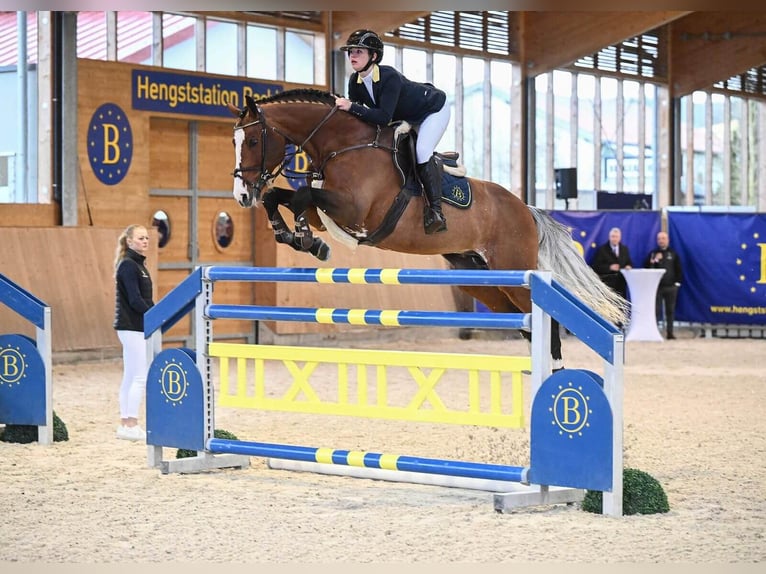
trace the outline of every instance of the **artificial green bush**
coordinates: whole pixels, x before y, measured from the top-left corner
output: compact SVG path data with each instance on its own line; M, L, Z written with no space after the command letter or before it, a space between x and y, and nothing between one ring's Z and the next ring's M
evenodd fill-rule
M623 515L665 513L669 511L669 506L666 494L659 482L646 472L631 468L624 468L623 475ZM595 513L602 513L603 496L601 491L595 491L587 490L582 503L582 510Z
M230 432L222 429L214 429L214 438L226 439L233 440L239 440L237 436ZM188 449L178 449L176 455L177 459L197 456L197 451Z
M4 429L0 430L0 441L12 443L19 443L24 444L38 441L38 427L35 425L23 425L7 424ZM68 430L64 422L58 416L54 409L53 414L53 438L54 442L65 441L69 440Z

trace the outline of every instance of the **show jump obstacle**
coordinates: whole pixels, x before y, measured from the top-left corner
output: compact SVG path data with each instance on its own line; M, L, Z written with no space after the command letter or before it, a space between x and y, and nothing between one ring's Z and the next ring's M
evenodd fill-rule
M0 334L0 424L38 425L38 443L48 445L53 443L51 321L51 310L49 306L5 276L0 273L0 302L36 326L36 339L20 334Z
M603 491L603 514L622 515L622 385L624 349L623 334L551 278L550 272L411 269L337 269L235 267L212 266L198 268L145 314L145 336L152 361L146 381L148 464L166 473L249 466L250 456L268 457L271 467L487 490L493 491L496 511L522 506L581 501L585 489ZM214 438L216 401L220 406L450 424L524 428L522 372L531 372L530 461L527 467L218 438ZM212 302L215 282L307 282L322 283L523 286L530 289L534 308L530 314L280 307L253 305L225 305ZM217 318L262 321L294 321L370 325L532 330L531 357L234 344L214 341L212 324ZM552 317L603 358L604 377L587 370L564 369L551 374L550 322ZM162 334L193 310L197 351L184 348L162 349ZM457 371L467 373L466 408L460 410L437 395L438 380ZM416 394L398 405L388 374L397 369L408 373L416 383ZM329 367L337 371L337 382L329 399L311 380L312 372ZM197 450L197 457L163 460L163 448ZM267 367L276 362L286 375L267 377Z

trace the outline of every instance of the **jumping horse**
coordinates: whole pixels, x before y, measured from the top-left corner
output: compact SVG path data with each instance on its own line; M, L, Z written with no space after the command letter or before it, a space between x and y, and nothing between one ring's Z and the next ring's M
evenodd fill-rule
M403 134L400 126L372 126L337 108L333 94L311 89L289 90L258 101L248 96L245 108L227 107L237 119L234 126L235 169L233 195L243 208L263 203L278 242L308 252L325 261L329 256L329 247L311 232L311 227L324 230L340 240L399 252L443 256L453 269L550 270L555 279L607 319L616 323L625 322L627 302L602 283L575 248L568 230L544 211L523 203L518 197L497 183L469 178L471 205L465 208L442 202L448 230L428 236L423 230L422 199L413 197L418 193L411 155L413 130ZM459 288L487 306L493 312L531 312L530 291L523 287L464 286ZM295 153L306 152L311 165L306 184L296 191L275 187L274 180L289 164L289 145ZM558 324L552 320L551 352L554 370L563 367ZM279 205L286 205L295 215L295 232L290 230L279 212ZM530 341L531 333L521 332Z

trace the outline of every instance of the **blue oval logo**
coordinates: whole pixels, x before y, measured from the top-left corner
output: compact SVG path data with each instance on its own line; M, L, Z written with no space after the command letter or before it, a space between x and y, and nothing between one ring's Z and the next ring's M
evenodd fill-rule
M126 114L117 104L107 103L100 106L94 113L89 123L87 140L89 160L94 174L104 185L114 185L122 181L129 169L132 158L133 143L132 138L132 131Z

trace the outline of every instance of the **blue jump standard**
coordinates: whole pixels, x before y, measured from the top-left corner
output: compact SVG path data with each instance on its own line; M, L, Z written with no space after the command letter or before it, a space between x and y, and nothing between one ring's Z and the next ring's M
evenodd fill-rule
M269 443L212 438L207 441L207 450L214 453L224 453L260 457L267 457L298 461L414 472L520 483L525 481L526 468L521 467L408 456L384 455L380 453L364 453L360 459L356 451L322 449L318 448ZM381 460L386 457L386 464L382 465ZM320 450L325 456L317 456ZM354 455L354 460L349 459L350 454ZM326 458L329 451L330 457Z

